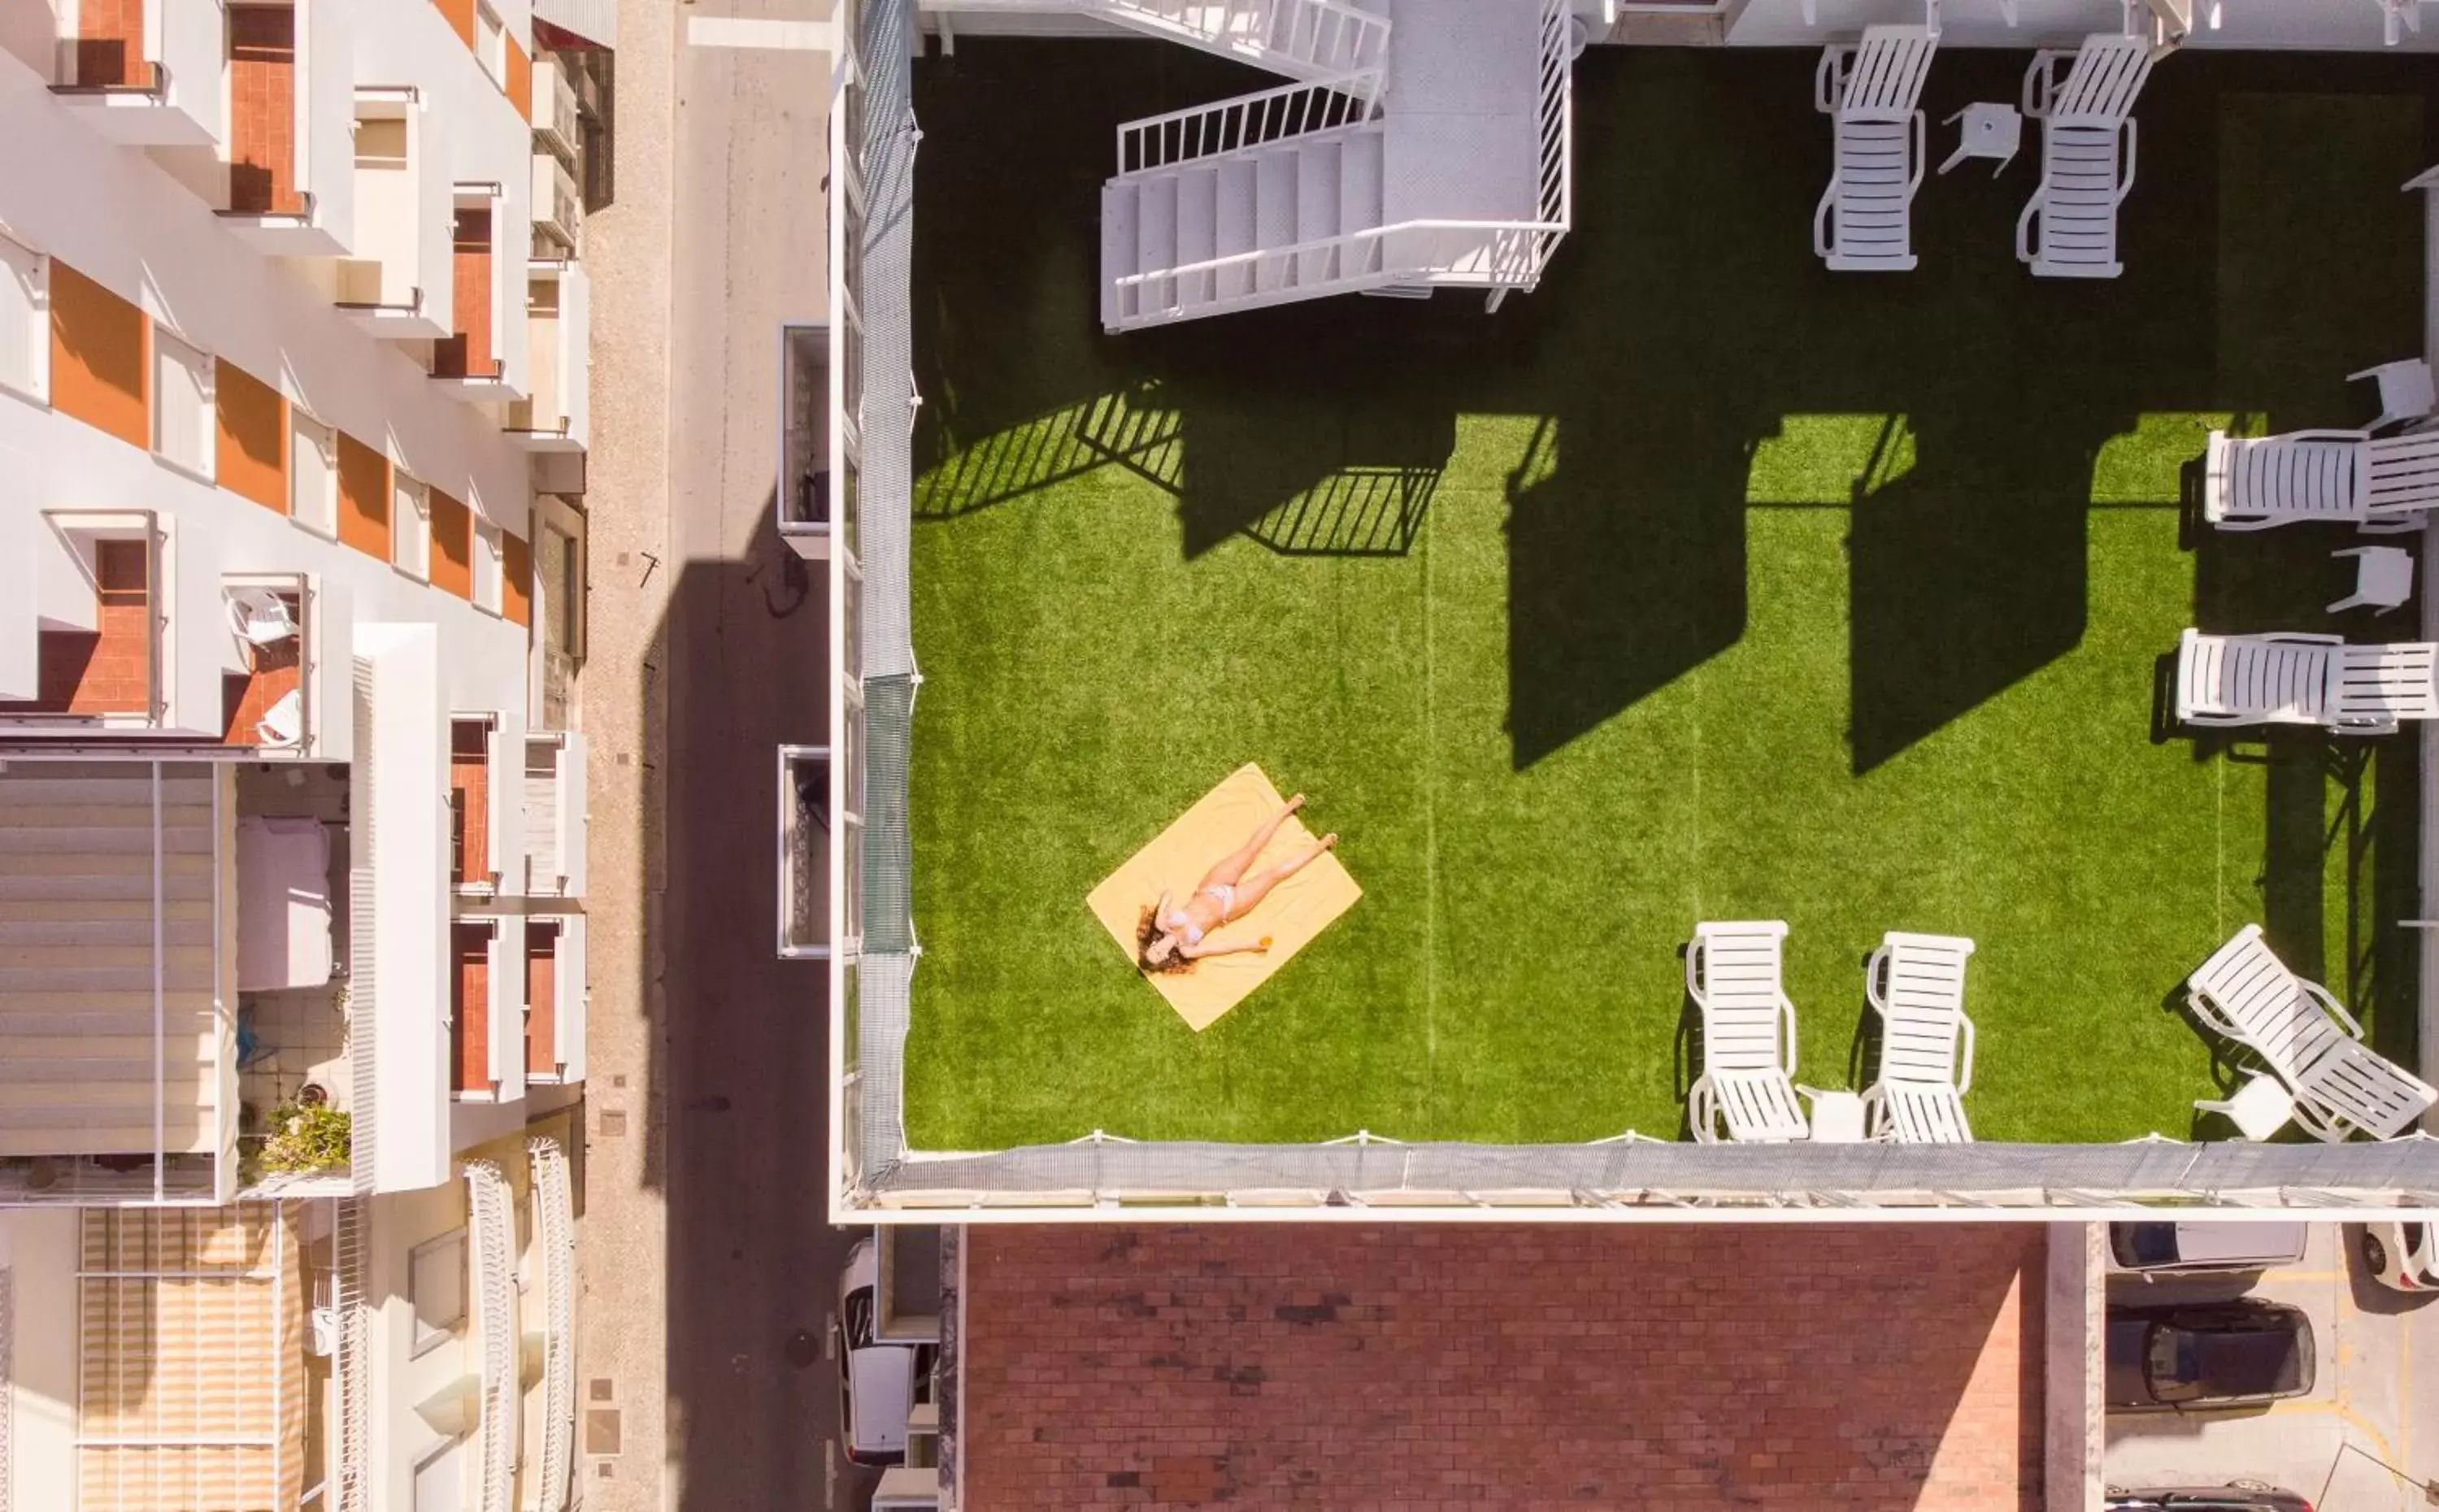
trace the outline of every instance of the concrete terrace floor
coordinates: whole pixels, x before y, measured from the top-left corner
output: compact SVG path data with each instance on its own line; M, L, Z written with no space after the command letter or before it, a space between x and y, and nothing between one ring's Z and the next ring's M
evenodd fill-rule
M971 1149L1108 1131L1137 1138L1310 1139L1352 1133L1521 1142L1679 1131L1693 1047L1677 951L1699 917L1785 917L1804 1082L1861 1087L1871 1076L1860 962L1890 928L1971 934L1980 1059L1967 1107L1983 1139L2070 1141L2227 1132L2189 1110L2226 1073L2172 999L2192 966L2249 919L2359 1011L2389 1054L2412 1055L2412 747L2302 736L2207 744L2155 730L2157 678L2180 630L2316 629L2347 582L2337 533L2198 534L2184 516L2205 430L2359 423L2375 406L2343 374L2417 348L2421 323L2421 206L2397 187L2425 164L2432 89L2410 60L2178 56L2152 77L2116 282L2036 282L2011 257L2035 163L1930 180L1916 205L1916 274L1831 276L1809 254L1808 222L1829 164L1827 124L1809 107L1812 55L1596 49L1577 66L1576 228L1540 290L1487 317L1477 298L1323 301L1112 339L1095 321L1095 210L1116 121L1250 88L1254 76L1162 44L972 42L918 68L919 457L914 625L923 672L911 777L920 965L907 1059L909 1133L917 1147ZM1210 1031L1194 1036L1134 974L1083 907L1090 887L1243 760L1305 792L1367 895L1347 917ZM2013 98L2023 54L1943 53L1924 102L1934 121L1968 100ZM2357 639L2409 635L2404 613L2343 625Z

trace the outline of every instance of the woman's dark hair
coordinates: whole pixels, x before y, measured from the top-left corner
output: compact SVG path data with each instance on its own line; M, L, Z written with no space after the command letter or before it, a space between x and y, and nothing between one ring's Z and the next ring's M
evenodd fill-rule
M1146 906L1141 910L1136 934L1138 949L1137 966L1140 970L1148 974L1174 974L1191 971L1196 962L1184 954L1182 948L1172 950L1164 962L1154 963L1149 958L1148 952L1152 944L1164 933L1158 920L1156 906Z

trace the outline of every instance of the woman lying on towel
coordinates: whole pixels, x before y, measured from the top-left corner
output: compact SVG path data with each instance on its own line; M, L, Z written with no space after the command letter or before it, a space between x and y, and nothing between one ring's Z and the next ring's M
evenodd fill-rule
M1170 894L1164 890L1156 904L1143 912L1138 927L1139 967L1147 972L1187 971L1199 958L1231 953L1267 952L1273 941L1267 934L1253 942L1220 943L1207 936L1253 911L1273 887L1331 848L1339 837L1329 834L1297 857L1249 878L1244 874L1283 823L1305 803L1304 795L1298 794L1256 829L1243 846L1213 866L1183 906L1172 907Z

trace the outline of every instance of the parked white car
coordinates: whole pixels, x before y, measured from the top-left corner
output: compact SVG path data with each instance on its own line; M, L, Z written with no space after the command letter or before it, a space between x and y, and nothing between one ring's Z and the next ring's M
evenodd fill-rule
M2405 1221L2366 1225L2361 1241L2362 1257L2367 1272L2385 1286L2411 1293L2439 1292L2439 1222Z
M841 1422L846 1452L857 1464L893 1467L904 1462L910 1417L919 1391L927 1391L933 1345L879 1342L877 1336L878 1314L879 1250L875 1239L867 1237L854 1245L842 1271L834 1340L841 1374Z

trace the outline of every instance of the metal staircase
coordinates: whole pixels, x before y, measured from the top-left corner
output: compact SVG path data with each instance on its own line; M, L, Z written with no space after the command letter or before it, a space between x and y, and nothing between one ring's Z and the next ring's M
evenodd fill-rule
M1538 8L1468 0L1085 0L1075 8L1291 77L1287 85L1121 125L1117 133L1118 172L1103 187L1101 322L1111 332L1355 291L1421 293L1448 285L1504 291L1534 288L1571 215L1572 108L1567 0L1541 0Z

